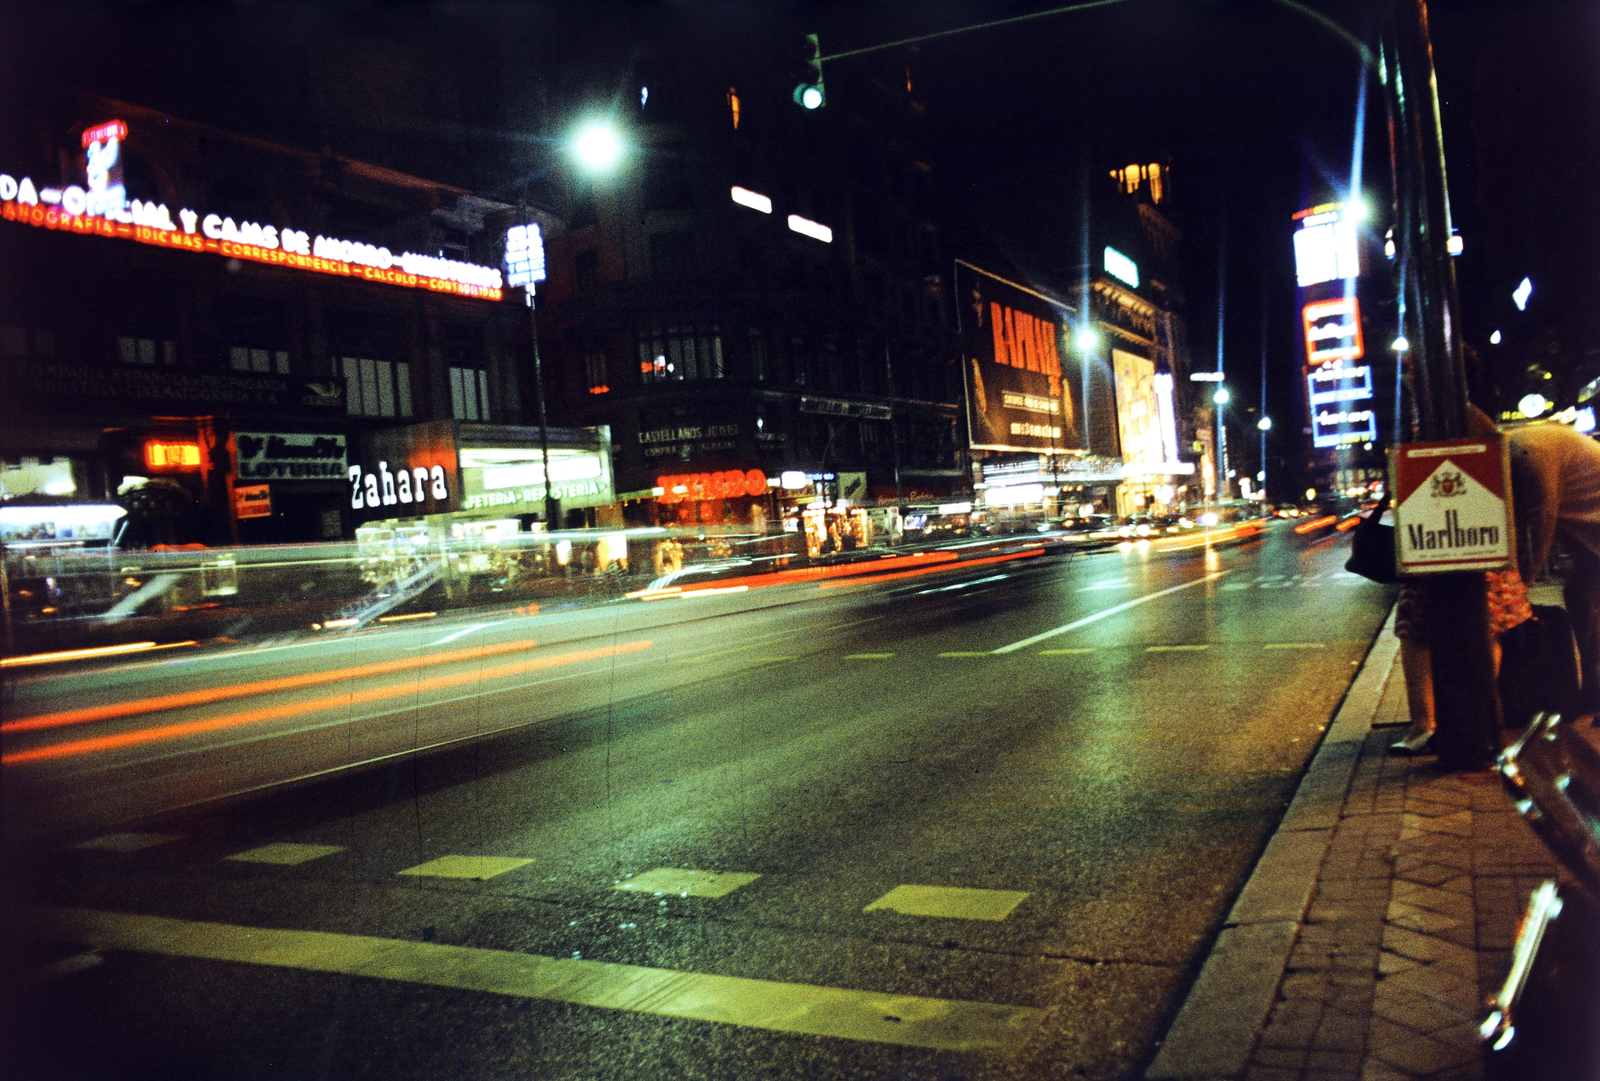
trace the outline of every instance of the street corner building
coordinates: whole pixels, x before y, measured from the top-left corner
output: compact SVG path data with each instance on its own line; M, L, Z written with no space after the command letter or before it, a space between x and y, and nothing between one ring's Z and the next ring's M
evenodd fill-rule
M366 516L351 498L351 471L362 465L364 440L383 430L440 421L514 426L523 419L524 383L514 339L522 311L503 283L500 250L516 209L455 188L328 153L308 152L197 124L127 102L67 92L40 104L0 150L0 259L7 271L0 299L0 366L5 382L0 429L7 540L43 543L109 539L123 546L296 542L349 537Z

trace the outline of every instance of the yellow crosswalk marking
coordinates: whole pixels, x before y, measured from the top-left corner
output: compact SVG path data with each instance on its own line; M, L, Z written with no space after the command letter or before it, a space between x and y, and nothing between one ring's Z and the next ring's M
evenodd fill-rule
M894 653L860 653L844 655L843 659L848 660L867 660L888 659L893 657Z
M952 651L950 652L942 652L937 655L941 658L980 657L994 655L989 651Z
M344 850L342 846L287 843L272 843L224 857L228 860L283 865L296 865Z
M1322 649L1326 647L1324 642L1287 642L1285 643L1268 643L1263 646L1264 650Z
M1038 655L1044 656L1079 655L1092 653L1096 651L1094 647L1082 647L1078 648L1067 648L1049 649L1040 651Z
M1028 892L969 888L911 885L900 885L865 907L864 911L887 909L906 915L1002 921L1028 896Z
M1144 652L1194 652L1203 651L1209 648L1209 644L1188 644L1184 645L1147 646Z
M396 873L404 875L484 880L516 869L531 863L531 859L519 858L446 855Z
M84 850L97 850L128 854L169 843L180 839L179 835L151 833L129 833L108 834L80 843L73 847Z
M770 1030L941 1050L1008 1055L1019 1051L1045 1019L1041 1009L715 975L487 949L309 931L292 931L78 909L55 909L37 913L42 930L104 950L120 950L381 979Z
M712 898L720 898L758 879L760 874L741 872L725 872L679 868L662 867L650 870L618 884L615 888L624 891Z

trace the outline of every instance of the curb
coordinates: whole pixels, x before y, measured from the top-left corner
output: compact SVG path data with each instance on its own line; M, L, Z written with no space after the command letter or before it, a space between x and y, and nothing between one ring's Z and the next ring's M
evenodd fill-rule
M1393 615L1377 636L1280 823L1231 910L1210 953L1144 1077L1146 1081L1219 1081L1243 1077L1278 993L1344 803L1359 756L1398 654L1398 640L1388 633Z

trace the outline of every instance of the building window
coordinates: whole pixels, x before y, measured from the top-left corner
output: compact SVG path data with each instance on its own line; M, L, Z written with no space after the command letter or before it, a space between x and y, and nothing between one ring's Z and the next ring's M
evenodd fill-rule
M598 250L591 249L577 254L574 259L574 288L577 293L593 293L599 286Z
M585 354L585 364L588 381L588 386L590 394L600 394L607 393L610 389L607 383L607 360L605 352L598 348L592 348Z
M736 131L740 126L741 116L741 101L735 87L728 87L727 96L731 116L732 126Z
M642 381L648 383L681 380L720 379L725 375L720 327L712 326L699 328L687 327L659 328L639 336L638 349Z
M119 361L126 364L145 366L155 366L158 362L170 367L176 365L176 347L173 341L119 336L116 340L116 354Z
M268 373L288 374L290 370L288 352L280 350L273 351L235 346L230 349L230 366L232 370Z
M695 275L695 247L693 234L687 231L673 231L653 234L649 237L649 257L652 276L659 281L688 279Z
M345 357L341 361L347 387L348 411L350 415L377 417L409 417L413 415L409 370L409 363Z
M490 418L489 405L488 374L487 370L452 366L449 370L453 418L487 422Z

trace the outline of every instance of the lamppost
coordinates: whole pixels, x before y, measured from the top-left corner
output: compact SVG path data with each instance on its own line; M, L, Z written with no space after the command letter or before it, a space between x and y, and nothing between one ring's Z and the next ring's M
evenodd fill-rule
M535 285L546 277L543 241L540 226L531 220L531 210L525 197L521 207L522 223L508 231L506 241L507 282L510 286L523 286L528 314L539 427L541 460L544 486L544 519L547 532L559 529L557 500L554 496L550 470L547 408L535 304ZM595 174L609 172L623 156L624 144L612 126L602 121L590 121L572 139L571 150L585 170Z

